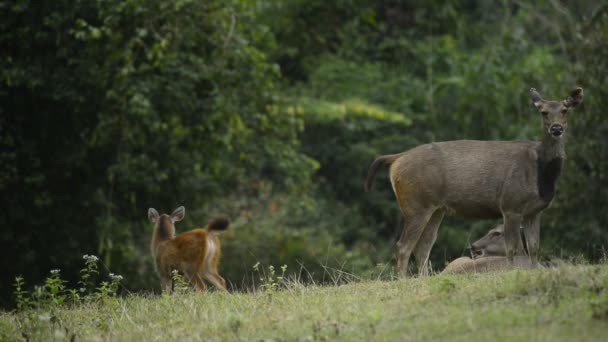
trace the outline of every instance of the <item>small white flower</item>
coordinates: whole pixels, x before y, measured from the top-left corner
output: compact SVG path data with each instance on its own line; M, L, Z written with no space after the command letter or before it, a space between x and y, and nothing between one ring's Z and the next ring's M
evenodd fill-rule
M109 275L111 279L115 281L119 281L123 279L124 278L120 275L117 275L113 273L110 273Z
M97 261L99 260L97 256L93 255L89 255L85 254L84 256L83 254L83 259L88 260Z
M56 275L60 273L60 269L54 269L50 271L51 274Z

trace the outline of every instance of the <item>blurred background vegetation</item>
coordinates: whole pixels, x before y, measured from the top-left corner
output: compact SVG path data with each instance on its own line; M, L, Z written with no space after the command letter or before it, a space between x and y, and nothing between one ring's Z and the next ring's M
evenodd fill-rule
M541 120L529 100L528 89L535 86L546 99L562 99L575 84L585 88L585 102L570 118L569 156L556 199L542 217L542 254L563 257L582 254L593 261L604 256L608 240L608 126L603 109L608 103L608 4L590 0L491 1L421 0L173 0L66 0L44 1L0 1L0 196L2 200L0 245L3 279L0 290L3 305L9 303L12 279L21 273L32 286L58 267L67 278L75 278L82 265L82 254L98 254L106 267L125 276L126 287L132 291L159 289L148 248L152 227L145 217L149 206L168 213L181 204L187 206L186 220L176 226L179 232L204 223L218 213L228 214L234 222L224 237L224 255L220 270L235 290L251 283L254 263L288 265L288 270L323 282L328 267L363 275L378 271L378 263L392 268L395 241L403 225L385 170L377 177L374 193L363 193L362 184L369 165L377 155L400 152L419 144L452 139L537 139ZM431 256L434 267L441 270L446 261L462 255L469 240L475 239L496 222L468 222L446 218Z

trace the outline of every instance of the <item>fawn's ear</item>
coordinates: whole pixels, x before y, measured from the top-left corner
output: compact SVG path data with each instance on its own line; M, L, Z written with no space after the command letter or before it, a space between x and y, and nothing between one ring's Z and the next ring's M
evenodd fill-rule
M148 212L148 216L149 220L153 223L156 223L159 217L159 213L153 208L149 208Z
M171 219L175 222L181 221L185 216L185 207L183 206L181 206L174 210L174 211L171 215Z

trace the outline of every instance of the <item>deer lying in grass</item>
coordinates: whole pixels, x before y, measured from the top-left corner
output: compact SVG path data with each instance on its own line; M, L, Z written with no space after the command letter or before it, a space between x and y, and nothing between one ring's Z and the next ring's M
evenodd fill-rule
M199 291L205 291L206 287L203 278L207 280L220 290L226 291L226 284L224 279L218 274L217 269L221 253L221 248L217 233L228 228L229 222L227 218L218 218L211 220L205 228L194 229L175 236L175 222L181 221L185 215L185 208L181 206L170 215L164 214L160 215L153 207L148 210L148 219L155 224L151 242L151 250L155 263L155 267L161 279L161 286L164 293L171 293L173 284L171 271L176 270L184 274Z
M505 271L514 268L532 268L533 265L529 257L524 255L515 255L512 266L506 257L503 225L499 225L492 229L485 235L471 245L471 253L475 259L467 257L461 257L450 262L442 272L447 274L466 273L477 273L495 271ZM518 249L523 251L523 246Z
M474 259L467 257L461 257L451 262L446 267L441 273L444 274L472 273L481 273L488 272L505 271L517 268L528 269L536 267L528 256L519 256L514 256L513 262L509 262L508 258L504 256L491 256Z
M463 218L476 219L503 218L506 254L509 261L518 253L518 247L522 245L518 227L523 226L527 246L532 262L536 263L540 234L540 214L552 201L565 156L564 139L567 127L567 116L570 109L579 105L583 98L583 88L575 88L564 101L545 101L535 89L531 89L531 96L534 105L542 115L542 141L481 141L465 140L440 142L421 145L399 154L380 156L371 164L365 183L365 190L370 191L374 177L381 165L390 164L390 180L406 225L397 244L397 268L400 275L405 277L411 253L415 256L420 275L428 274L428 256L437 236L437 230L446 212Z

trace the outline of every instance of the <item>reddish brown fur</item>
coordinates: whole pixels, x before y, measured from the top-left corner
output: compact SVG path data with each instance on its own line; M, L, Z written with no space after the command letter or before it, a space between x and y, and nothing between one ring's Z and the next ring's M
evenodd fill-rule
M219 230L227 229L228 221L222 218L213 220L204 228L197 228L183 233L174 238L175 227L174 223L181 220L185 214L185 209L179 207L171 216L164 214L159 216L155 209L149 209L149 218L155 225L151 246L156 268L161 278L161 286L164 292L170 293L172 289L172 271L177 270L188 278L198 290L205 291L206 287L203 279L207 279L219 289L226 291L226 282L219 274L217 269L221 253L221 243L215 233Z

